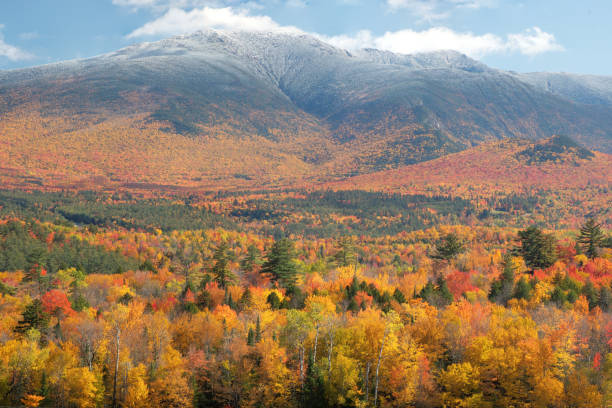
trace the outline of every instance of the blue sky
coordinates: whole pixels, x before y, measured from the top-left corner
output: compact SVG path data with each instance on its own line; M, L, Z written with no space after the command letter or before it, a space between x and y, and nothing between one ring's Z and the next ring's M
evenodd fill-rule
M335 45L348 49L374 47L405 53L443 49L456 49L495 67L522 72L541 71L557 71L612 75L612 23L612 0L588 0L581 2L565 0L248 0L4 0L0 2L0 70L37 65L69 59L88 57L115 50L135 42L150 41L205 28L292 31L301 31L313 34Z

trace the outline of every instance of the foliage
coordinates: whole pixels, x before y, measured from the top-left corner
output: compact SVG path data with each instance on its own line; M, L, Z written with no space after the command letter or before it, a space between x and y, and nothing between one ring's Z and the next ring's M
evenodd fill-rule
M597 224L593 218L589 218L584 225L580 228L580 234L577 241L583 246L583 249L588 257L592 259L597 257L599 248L603 246L604 236L601 230L601 224Z
M533 226L518 232L520 242L520 246L516 247L516 252L522 256L528 266L532 268L545 268L549 267L555 262L557 257L556 250L556 241L552 235L546 234L536 227Z
M456 234L452 233L447 235L437 244L435 253L432 256L432 258L441 260L450 261L456 257L456 256L465 251L465 247Z

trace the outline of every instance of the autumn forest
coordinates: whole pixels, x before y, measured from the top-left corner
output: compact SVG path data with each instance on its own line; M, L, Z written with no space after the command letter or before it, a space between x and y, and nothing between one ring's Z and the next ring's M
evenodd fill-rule
M2 190L0 220L0 399L4 405L79 407L408 407L602 407L612 400L612 243L609 208L591 217L578 210L569 218L561 204L572 196L510 192L473 199L437 194L407 194L344 190L287 190L175 195L129 192L55 192ZM564 217L564 229L554 228Z

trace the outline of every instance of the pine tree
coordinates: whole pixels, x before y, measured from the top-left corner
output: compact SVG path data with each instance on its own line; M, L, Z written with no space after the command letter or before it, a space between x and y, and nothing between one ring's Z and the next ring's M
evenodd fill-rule
M359 307L354 298L351 298L348 304L347 309L349 311L354 312L358 312L360 308Z
M393 298L399 303L406 303L406 299L404 294L398 289L400 288L395 288L394 295L393 293Z
M334 255L334 259L337 265L344 267L355 264L357 259L356 254L355 246L351 237L345 237L340 240L339 244L339 248L338 252Z
M600 288L598 296L598 305L601 309L602 311L607 312L612 304L612 294L610 290L607 286L603 285Z
M282 287L291 291L295 288L298 278L298 268L294 260L295 254L294 243L288 239L284 238L275 242L267 255L267 261L262 265L261 273L270 275L274 281L278 283Z
M251 306L252 304L253 299L252 298L252 294L250 288L247 287L244 291L238 303L239 308L240 310L244 310Z
M515 267L510 253L506 253L502 261L502 274L500 278L492 284L489 294L489 299L496 302L504 305L512 298L514 286L515 274Z
M277 310L279 309L281 305L281 301L276 292L272 292L268 295L267 300L267 302L273 310Z
M545 234L534 225L518 233L521 245L515 248L515 253L523 257L527 266L534 268L546 268L554 264L557 258L556 247L556 241L552 235Z
M589 308L592 309L598 305L599 301L599 294L595 287L589 278L586 283L582 289L582 293L586 298L589 304Z
M262 334L259 315L258 314L256 322L255 337L255 342L258 343L262 340Z
M249 328L247 338L247 345L249 346L253 346L255 343L255 336L254 332L252 328Z
M254 270L262 264L261 254L258 248L254 245L250 245L247 249L247 253L240 263L240 268L242 272L247 273L253 272Z
M578 238L578 243L581 244L582 248L587 256L592 259L596 258L598 255L598 250L603 246L605 237L601 229L601 224L596 223L595 219L591 218L586 221L586 222L581 228L579 237Z
M448 233L436 246L436 251L431 257L435 259L450 261L455 258L459 254L464 252L466 248L459 238L455 233Z
M305 408L325 408L329 406L325 398L325 391L323 378L318 367L316 365L312 353L309 356L308 361L302 394L301 406Z
M229 292L226 287L225 298L225 304L227 304L231 309L236 310L237 310L237 306L235 301L234 301L232 296L230 292Z
M216 250L213 256L215 263L212 269L212 273L216 282L218 283L221 288L225 288L230 284L235 282L236 278L229 268L228 245L226 242L222 242Z
M516 284L513 296L514 298L521 299L529 300L531 297L531 293L532 289L525 277L522 277Z
M41 332L46 331L49 325L50 317L43 309L41 299L36 299L27 305L23 313L22 318L17 324L15 331L19 333L24 333L33 328Z
M443 277L439 277L438 280L438 289L437 289L440 296L447 304L449 304L453 302L454 298L447 285L446 281Z

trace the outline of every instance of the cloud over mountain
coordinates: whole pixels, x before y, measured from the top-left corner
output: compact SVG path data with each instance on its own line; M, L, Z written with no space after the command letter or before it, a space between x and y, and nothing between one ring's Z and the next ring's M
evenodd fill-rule
M246 10L240 10L229 7L219 8L205 7L200 9L196 8L188 11L178 8L172 8L160 17L146 24L129 34L128 38L147 36L152 36L182 34L189 33L208 28L225 29L241 29L253 31L300 31L292 27L283 27L277 23L268 16L262 15L252 15Z
M418 31L408 29L384 33L380 36L375 36L370 30L363 30L352 36L344 35L324 38L330 43L341 48L350 49L373 48L405 54L443 50L455 50L473 57L480 57L491 54L518 53L530 56L546 52L563 50L562 46L557 42L554 35L543 31L537 27L530 28L520 33L508 34L505 39L499 36L488 33L480 35L469 32L458 32L446 27L434 27L426 30Z
M529 28L519 33L508 34L505 38L491 33L477 34L470 32L459 32L443 26L438 26L423 30L404 29L396 31L389 31L377 36L369 30L362 30L353 35L344 34L335 36L327 36L316 33L311 34L335 46L350 50L372 48L406 54L444 50L455 50L473 57L481 57L487 55L517 53L530 56L553 51L564 50L553 34L544 31L538 27ZM147 23L128 34L128 38L164 36L190 33L200 30L211 29L263 31L280 32L302 32L298 27L281 25L265 14L254 14L251 7L240 8L228 6L224 7L205 6L188 10L176 7L170 8L157 18ZM115 0L116 4L131 5L159 5L159 0ZM456 7L482 7L483 2L475 0L453 1L449 2ZM408 0L395 0L398 6ZM167 4L181 3L175 0Z

